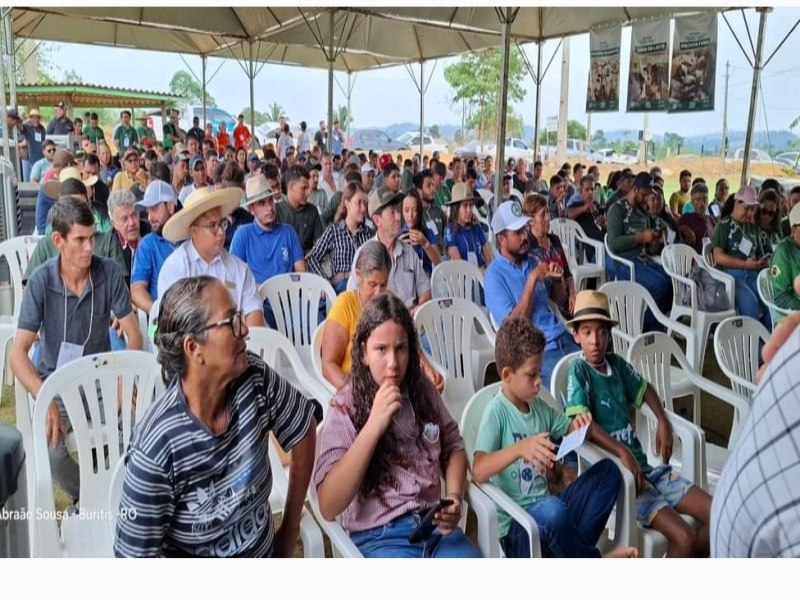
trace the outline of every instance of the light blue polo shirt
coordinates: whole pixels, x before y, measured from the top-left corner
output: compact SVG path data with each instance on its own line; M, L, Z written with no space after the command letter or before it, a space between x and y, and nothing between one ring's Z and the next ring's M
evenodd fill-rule
M498 254L490 264L485 273L485 303L498 325L511 313L521 297L530 272L535 267L529 259L524 260L520 266L514 264L501 254ZM545 350L556 349L556 341L565 331L564 326L552 312L548 303L549 298L546 283L542 280L538 280L536 286L534 299L529 317L534 326L542 331L547 341Z
M154 300L158 298L158 278L162 266L177 246L159 234L152 232L143 237L135 254L131 277L131 284L138 282L143 282L147 284L150 297Z
M290 225L275 223L270 230L264 229L255 221L237 228L230 247L230 252L245 262L251 270L258 285L275 275L293 272L294 263L305 258L298 235Z

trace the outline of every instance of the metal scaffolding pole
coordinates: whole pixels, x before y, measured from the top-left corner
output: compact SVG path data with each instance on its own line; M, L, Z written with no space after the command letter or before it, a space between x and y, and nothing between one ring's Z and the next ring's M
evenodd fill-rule
M248 73L249 83L250 105L250 116L251 136L251 140L255 140L254 95L254 79L256 75L253 54L253 42L249 41L249 52Z
M334 49L334 13L332 9L329 14L329 47L327 59L328 59L328 100L327 109L328 120L327 125L328 139L327 148L329 152L332 151L333 121L334 67L336 56Z
M206 76L207 58L206 54L201 56L202 66L201 70L202 72L202 79L201 83L202 89L203 121L204 127L207 119L207 85Z
M501 73L498 103L497 150L495 165L498 174L495 178L494 203L496 207L502 198L503 177L500 169L504 168L504 155L507 115L507 102L509 75L511 28L520 8L507 7L496 10L502 26L501 63Z
M419 137L419 146L420 162L422 159L424 142L423 138L424 132L424 97L425 93L424 84L424 61L420 61L420 85L419 89L420 93L420 114Z
M536 86L535 114L534 131L534 157L537 161L539 157L539 134L541 107L541 96L542 72L542 48L543 42L540 38L537 44L537 78L535 82Z
M742 169L741 180L741 185L747 185L749 178L750 156L752 141L753 128L755 124L755 115L762 68L763 70L762 60L767 14L772 8L760 7L756 9L760 14L757 43L755 53L755 58L753 66L753 77L748 117Z

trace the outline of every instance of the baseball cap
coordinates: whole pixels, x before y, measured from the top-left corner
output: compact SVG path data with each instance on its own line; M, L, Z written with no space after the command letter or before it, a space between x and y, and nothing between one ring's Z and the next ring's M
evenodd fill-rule
M64 102L63 101L59 101L59 102L55 104L55 107L64 109L66 106Z
M643 171L636 175L634 180L633 187L639 189L652 190L654 185L653 181L653 177L647 172Z
M789 222L791 227L796 225L800 225L800 204L796 204L791 210L789 216Z
M259 158L256 152L252 151L248 154L247 159L248 161L259 160Z
M349 159L348 162L348 164L359 164L359 160L357 155L356 154L352 154Z
M745 185L739 188L735 195L735 201L742 201L745 205L752 206L758 205L758 198L756 193L753 187Z
M503 175L503 180L509 180L513 179L513 174L508 172L505 172Z
M174 190L170 184L161 180L154 180L146 187L142 200L136 203L137 206L141 206L147 208L153 207L164 202L176 202L177 198Z
M15 108L8 108L7 110L7 114L8 118L19 119L19 114L17 109Z
M174 159L174 162L181 161L189 161L190 159L190 155L188 151L189 150L182 150L178 152L177 152Z
M196 155L192 155L189 161L189 168L193 172L198 164L202 164L205 166L204 160L202 156L198 154L194 154Z
M360 170L362 174L371 173L375 171L375 170L368 162L363 165L362 165Z
M138 157L139 156L139 152L138 151L135 147L131 146L125 150L123 157L123 160L127 160L128 157L134 155Z
M521 206L517 201L504 201L499 207L492 220L491 226L495 235L507 230L512 231L518 231L527 225L530 219L523 214Z
M382 186L379 188L371 192L368 199L368 212L371 219L376 212L389 205L403 202L404 194L400 192L394 193L389 190L386 186Z

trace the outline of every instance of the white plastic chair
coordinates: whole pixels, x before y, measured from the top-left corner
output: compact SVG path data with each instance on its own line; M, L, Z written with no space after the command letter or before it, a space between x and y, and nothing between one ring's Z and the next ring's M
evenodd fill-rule
M760 350L769 338L770 334L764 326L758 321L749 317L731 317L723 321L718 325L714 335L714 349L718 364L723 372L730 380L733 391L746 399L751 400L757 388L756 377L760 362Z
M705 262L689 245L675 244L664 248L662 252L663 269L672 280L673 294L673 301L670 318L677 321L682 317L690 317L690 327L696 332L692 337L697 372L702 374L707 340L712 325L736 314L734 299L734 278L718 271L714 272L706 267ZM701 310L699 306L697 283L690 277L692 268L696 265L709 272L715 280L724 284L730 307L727 311L709 312Z
M474 483L470 484L477 487L501 509L524 528L529 538L529 549L531 558L542 558L541 540L535 519L492 482L478 484ZM474 458L475 448L481 420L487 405L496 394L502 384L498 382L477 391L468 402L461 419L461 430L471 473ZM591 462L596 462L603 458L591 443L586 443L577 451L581 457ZM548 390L541 388L539 397L559 412L563 411L553 399ZM622 485L617 505L624 506L628 505L627 489ZM616 536L615 545L624 538L627 546L631 536L620 535ZM497 544L499 552L499 538Z
M18 236L7 240L0 243L0 258L5 258L9 268L9 273L13 290L13 311L11 316L3 316L2 320L15 323L20 311L23 294L23 277L35 249L42 236L32 235L34 236Z
M495 335L484 313L472 302L458 298L449 298L428 301L417 310L414 319L419 336L426 335L432 352L426 354L429 360L446 374L444 396L445 402L454 418L459 421L466 402L483 384L483 373L478 370L478 358L473 350L476 344L476 323L482 330L487 344L494 348Z
M36 478L33 499L34 508L53 515L55 509L52 478L49 462L46 424L51 402L57 396L61 398L71 423L77 452L80 475L80 510L100 514L107 509L109 491L114 470L129 445L135 423L139 422L155 395L158 370L153 354L137 351L120 351L83 357L52 373L42 385L33 410L32 428ZM103 557L111 555L107 533L108 522L102 519L81 519L77 514L62 519L60 536L55 519L34 519L34 556L51 557Z
M635 266L633 261L628 259L623 258L611 251L608 239L608 234L606 234L604 238L604 245L607 255L615 262L628 267L630 275L629 278L630 281L635 281ZM612 273L614 279L617 279L616 272L616 267L614 273Z
M670 367L675 362L693 384L701 390L734 408L733 420L727 447L722 447L706 442L704 432L702 437L707 461L707 468L699 472L700 479L695 480L702 488L711 492L719 478L730 451L737 443L741 427L750 412L750 403L734 392L701 376L690 364L677 344L671 337L659 332L640 335L629 347L628 361L652 386L668 410L672 413L672 375L673 371ZM655 442L654 435L648 437L648 444L642 434L640 438L648 455L654 455Z
M770 312L770 317L773 332L780 319L788 315L793 311L779 307L774 301L774 293L771 282L769 269L764 269L759 272L757 279L757 290L760 301L767 307Z
M662 534L653 529L641 527L636 520L636 493L635 482L631 473L616 456L596 446L592 445L599 457L612 459L617 465L623 477L624 498L623 511L619 511L619 499L614 516L614 541L621 545L637 546L641 557L663 557L667 550L667 540ZM705 472L705 458L704 435L701 429L690 422L667 410L666 414L680 443L681 459L679 464L687 465L680 473L691 482L700 485ZM636 414L633 426L651 465L655 465L661 462L660 458L647 451L650 444L650 430L657 422L656 416L646 404L642 404ZM551 395L566 402L568 371L572 361L580 357L581 353L577 352L563 357L555 366L551 379ZM688 522L693 522L689 517L683 517Z
M643 332L645 313L649 309L654 318L671 332L679 334L686 341L687 357L691 365L696 365L695 345L691 342L695 334L689 327L677 321L670 319L660 311L653 298L645 288L636 282L624 281L613 281L603 285L600 289L608 297L611 316L620 323L611 330L615 353L626 360L631 343ZM695 424L701 425L701 398L699 389L693 385L680 369L672 367L673 384L671 390L674 398L691 395L693 399L692 419Z
M278 330L288 338L294 346L305 364L311 364L312 344L312 337L320 322L319 311L320 300L326 300L326 315L330 310L337 295L328 281L314 274L304 272L277 275L264 282L259 288L261 299L269 301L274 315Z
M332 384L324 377L322 366L322 346L325 323L323 322L315 330L312 340L312 352L311 357L312 367L314 374L320 383L325 386L332 396L337 391Z
M605 282L605 245L588 237L580 225L573 219L559 218L550 221L550 231L560 239L569 263L569 267L574 279L576 291L584 289L584 283L595 278L598 287ZM586 245L594 248L595 256L594 262L587 262L585 249Z
M16 324L9 322L4 322L0 321L0 381L5 382L6 380L6 370L9 355L7 351L16 331ZM0 405L2 405L2 397L0 394Z

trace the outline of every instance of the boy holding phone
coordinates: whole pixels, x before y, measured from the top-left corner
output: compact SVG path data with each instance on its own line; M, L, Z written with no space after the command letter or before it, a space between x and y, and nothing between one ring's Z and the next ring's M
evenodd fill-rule
M495 349L496 364L502 379L502 388L486 407L479 429L472 472L473 480L479 483L490 480L531 515L539 527L543 557L601 557L596 546L616 501L622 478L617 466L609 458L598 462L558 495L550 495L546 475L554 467L556 447L551 440L586 426L593 428L591 414L581 413L572 421L538 398L540 387L545 337L527 318L505 319L497 335ZM529 541L526 531L506 513L499 509L498 514L501 543L507 557L529 557ZM606 556L619 557L636 557L636 548L619 547Z

